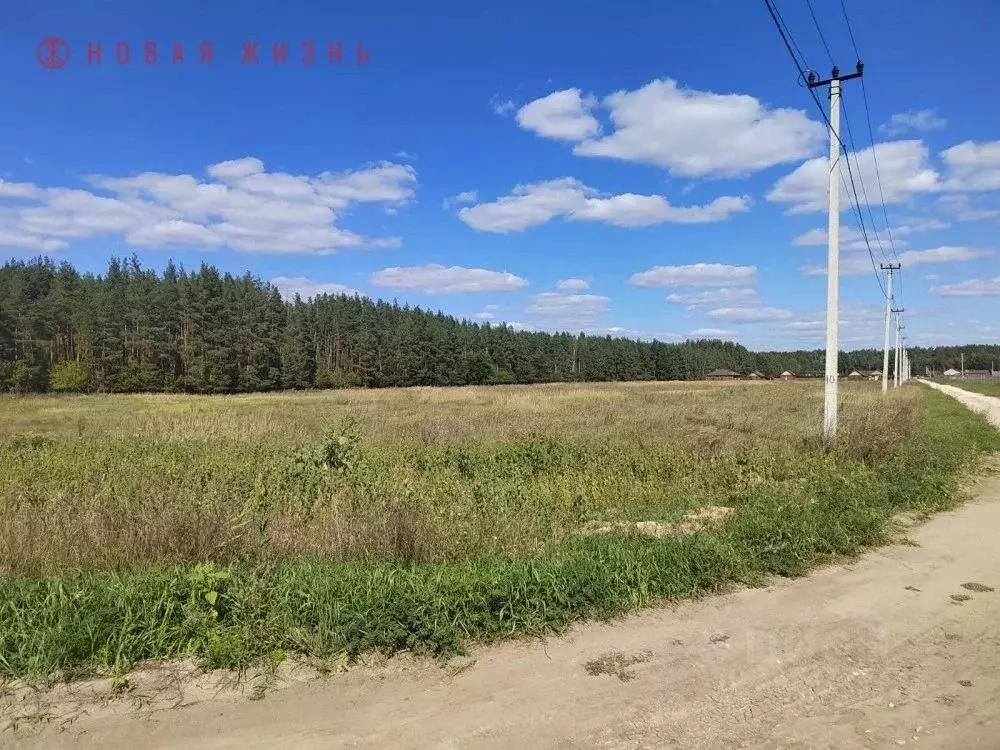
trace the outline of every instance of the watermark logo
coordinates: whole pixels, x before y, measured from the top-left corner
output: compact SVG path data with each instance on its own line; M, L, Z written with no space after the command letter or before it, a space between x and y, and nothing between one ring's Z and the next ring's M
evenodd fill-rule
M61 68L67 64L69 60L69 46L65 40L57 37L47 37L41 41L36 49L36 55L39 62L43 67L50 69L56 69Z
M318 42L307 40L296 43L284 41L265 43L258 41L243 41L238 46L228 45L220 49L220 58L235 61L244 66L341 65L347 60L361 66L369 64L372 56L361 41L346 47L349 51L346 55L344 42ZM216 57L215 45L209 40L186 46L180 42L162 45L155 41L133 44L127 41L106 44L100 41L88 41L86 45L86 66L142 64L146 66L167 65L212 65ZM64 39L57 37L45 37L36 48L36 55L40 64L47 69L60 69L68 64L70 57L70 46Z

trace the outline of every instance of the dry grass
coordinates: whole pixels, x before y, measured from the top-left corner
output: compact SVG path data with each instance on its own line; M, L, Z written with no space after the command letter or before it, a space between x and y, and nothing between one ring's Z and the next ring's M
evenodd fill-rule
M552 548L588 522L657 522L673 529L692 510L708 506L735 507L763 485L781 486L788 494L804 492L795 476L806 463L823 466L825 451L815 438L822 409L818 383L767 383L599 384L323 392L214 397L157 395L6 398L0 404L0 571L38 575L70 567L125 570L168 563L288 558L309 553L344 561L452 562L475 557L532 553ZM906 388L884 400L870 383L845 387L840 454L866 462L883 456L915 425L918 395ZM361 442L356 462L341 474L318 465L294 466L293 449L322 441L325 429L355 419Z
M624 683L635 679L637 675L630 667L648 662L652 657L652 652L647 650L630 656L620 652L610 652L585 663L584 668L587 674L591 676L607 675L616 677Z
M318 440L326 428L350 416L358 422L369 441L385 443L412 442L431 444L463 442L501 442L542 436L581 443L642 439L650 444L681 443L703 447L724 436L726 444L737 448L762 441L783 444L815 434L822 410L820 384L806 381L785 382L728 382L551 384L524 386L318 391L222 396L166 395L0 396L0 439L34 433L63 439L144 436L288 445ZM867 407L880 401L876 383L841 384L846 422L869 411Z
M849 384L842 390L841 437L834 448L819 441L822 383L663 383L339 392L223 397L130 396L0 399L0 676L37 678L106 672L118 677L143 660L195 655L209 666L239 667L293 652L324 659L380 651L455 654L469 638L488 640L555 631L580 618L605 618L677 597L701 595L739 583L758 584L771 575L795 575L892 539L892 519L903 513L924 514L956 503L960 473L985 451L1000 450L1000 436L986 421L948 397L920 387L899 388L883 399L875 384ZM629 656L596 661L593 669L621 668L627 680ZM611 527L608 534L585 534L594 522ZM641 534L649 526L685 533Z

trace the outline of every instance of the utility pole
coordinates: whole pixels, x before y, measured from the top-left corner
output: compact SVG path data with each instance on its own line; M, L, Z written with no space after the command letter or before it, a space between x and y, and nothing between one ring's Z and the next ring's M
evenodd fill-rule
M900 377L900 357L901 331L902 327L900 314L904 312L904 308L896 309L894 308L890 311L895 315L896 327L895 352L894 373L894 386L898 388L901 384Z
M890 330L890 326L893 297L892 289L893 271L901 269L900 264L890 264L881 264L881 269L887 271L887 295L884 328L884 346L882 380L882 392L887 394L888 386L889 360Z
M964 369L964 351L960 353L961 359L961 377L964 379L965 374Z
M841 82L863 76L864 65L858 60L855 73L841 77L838 67L833 67L830 79L818 80L813 72L808 73L807 84L810 89L829 85L830 107L829 125L830 129L830 145L828 169L828 196L829 206L828 229L827 302L824 407L823 435L829 442L835 438L837 429L838 359L839 250L839 215L840 211L839 156L843 145L839 135Z

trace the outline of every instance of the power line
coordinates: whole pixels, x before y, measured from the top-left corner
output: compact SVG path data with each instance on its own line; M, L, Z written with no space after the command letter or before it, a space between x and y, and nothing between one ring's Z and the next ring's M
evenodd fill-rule
M872 151L872 157L875 169L875 173L886 231L893 257L898 265L899 257L895 245L888 216L887 208L880 174L869 103L865 83L863 78L861 82L865 112ZM860 55L846 6L846 0L840 0L841 9L856 57L860 60ZM899 284L900 296L902 296L902 274L900 274Z
M764 0L766 6L788 51L800 73L804 77L803 69L808 67L804 57L801 53L791 37L790 31L786 35L786 28L780 13L774 5L768 0ZM801 57L801 63L798 61Z
M888 296L885 287L882 282L870 244L864 226L860 206L857 202L857 195L855 190L855 200L851 202L851 195L847 194L851 204L859 221L867 250L875 277L884 297ZM846 193L847 184L843 177L843 171L841 168L840 173L841 181L844 186Z
M903 296L902 283L902 275L900 272L899 281L899 295L901 301Z
M845 121L848 132L848 138L852 146L855 164L858 169L862 192L865 201L865 205L878 248L883 261L888 261L881 241L878 236L864 180L861 176L861 170L857 152L856 142L854 138L850 123L850 119L847 111L845 102L842 97L841 105L844 112Z
M830 60L831 64L834 64L834 59L821 28L814 10L811 0L806 0L807 6L823 46Z
M865 83L863 79L861 83L869 134L872 147L872 153L877 183L879 191L887 233L894 258L898 262L899 258L894 243L888 218L886 205L881 181L870 111ZM853 32L845 0L840 0L840 5L856 57L860 60L860 55Z
M887 296L878 271L861 210L861 205L851 165L850 153L842 139L838 136L842 151L845 157L853 200L850 192L848 198L854 208L863 237L872 265L875 276L883 295ZM841 92L841 104L843 104L843 96ZM843 174L841 169L841 179L843 182ZM862 179L862 189L864 192L864 184ZM848 121L848 130L850 134L849 119ZM845 120L847 119L845 108Z
M847 147L843 140L832 127L830 120L812 87L806 86L827 127L836 138L841 150L847 158L847 166L859 222L869 255L875 268L874 256L872 252L860 209L860 201L857 196L857 191L854 179ZM811 81L806 71L807 64L801 52L796 56L798 48L772 0L764 0L765 5L799 73L801 81ZM880 277L876 270L875 276L884 297L885 290ZM859 59L858 64L859 73L863 68ZM799 64L799 57L803 59ZM848 199L852 198L849 192Z
M851 186L857 208L858 218L875 274L884 295L886 295L885 289L882 284L865 230L851 164L851 151L854 151L854 159L857 166L866 208L873 233L881 256L883 261L888 260L886 256L877 232L865 184L862 176L849 116L844 98L841 91L841 102L848 133L848 139L851 144L851 150L841 141L847 162L848 172L851 179ZM833 57L813 8L811 0L806 0L807 6L821 41L832 63ZM864 81L862 76L862 86Z
M840 0L840 3L846 24L855 53L856 58L860 60L860 56L848 15L846 8L845 0Z
M880 174L873 132L869 105L865 86L862 79L862 90L869 133L872 146L872 154L875 167L875 173L881 201L886 228L893 254L898 262L898 257L892 236L891 229L888 218L886 204Z

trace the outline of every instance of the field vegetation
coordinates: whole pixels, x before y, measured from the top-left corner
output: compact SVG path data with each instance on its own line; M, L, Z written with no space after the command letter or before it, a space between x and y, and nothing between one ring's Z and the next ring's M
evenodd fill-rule
M938 379L937 382L955 386L969 391L995 397L1000 397L1000 380L986 381L970 381L951 379Z
M226 396L141 395L0 397L0 675L29 678L126 671L142 660L194 654L211 666L237 666L291 652L317 657L406 650L443 655L458 652L466 642L553 631L578 618L607 617L676 597L697 596L737 583L758 584L771 574L792 575L888 540L892 515L902 511L932 512L957 502L959 475L986 450L1000 450L999 433L951 399L914 383L882 397L876 383L844 384L840 439L832 449L818 439L822 383L794 382L591 384L335 391ZM690 533L643 536L624 524L603 535L584 533L595 523L645 521L674 522L709 506L733 509L721 524Z

